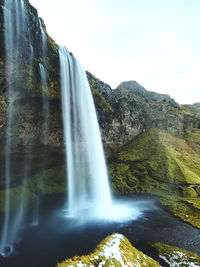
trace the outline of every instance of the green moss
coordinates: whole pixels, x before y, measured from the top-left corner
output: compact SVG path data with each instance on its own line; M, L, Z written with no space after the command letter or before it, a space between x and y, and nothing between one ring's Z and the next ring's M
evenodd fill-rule
M52 38L48 35L47 36L48 43L55 55L58 55L58 46Z
M5 126L6 120L6 114L7 106L5 98L5 95L2 94L0 97L0 126L1 128L4 124Z
M10 199L10 203L13 210L17 205L18 207L23 191L25 194L25 201L27 204L35 200L36 200L39 195L45 195L55 193L61 193L65 191L66 190L65 173L65 166L58 166L44 171L36 175L35 175L24 181L23 185L17 186L10 189L9 188ZM5 201L5 190L0 190L0 211L4 212L3 211L5 206L4 199Z
M198 130L194 132L189 132L184 135L184 139L185 139L187 143L195 152L196 153L200 155L200 130Z
M191 198L196 197L197 197L197 192L195 191L196 190L190 187L180 187L180 189L179 189L181 192L181 196L186 197L193 197Z
M181 112L186 115L195 116L198 118L200 118L200 108L195 105L181 105L180 108L181 108Z
M147 171L144 166L139 163L132 164L132 165L120 163L116 164L111 164L109 170L110 178L113 191L116 194L120 194L125 195L123 194L143 193L147 193L149 194L160 195L162 191L168 193L171 189L172 191L172 187L170 184L169 186L164 183L159 182L149 176Z
M199 185L196 189L196 191L198 194L199 196L200 194L200 187Z
M49 91L49 96L51 99L58 98L60 97L60 93L58 81L51 81L50 84L48 91Z
M177 185L188 184L200 184L200 155L182 138L173 137L167 133L157 130L151 130L141 134L125 145L119 148L109 161L109 171L111 179L111 182L115 192L124 193L142 192L142 193L146 192L156 194L160 194L174 191ZM192 189L183 189L191 192L195 196L196 192Z
M186 266L184 267L191 266L200 266L200 257L196 254L183 249L181 249L177 247L171 246L157 242L152 245L157 251L160 257L164 259L166 262L170 264L170 266Z
M105 111L109 112L113 112L113 110L110 104L103 96L94 86L89 86L91 87L92 95L93 93L94 102L96 103L97 107L98 109L99 107L102 111L107 112Z
M171 197L166 197L161 199L161 204L165 205L166 206L172 211L174 215L178 217L184 221L189 223L198 228L200 228L200 215L199 217L200 211L200 199L198 198L186 199L188 198L179 198L176 196L169 196Z
M158 262L154 261L154 260L143 253L134 248L128 240L128 239L120 234L114 234L109 236L98 245L94 252L86 256L75 256L74 258L66 260L56 266L58 267L77 266L77 267L81 264L88 267L91 266L103 266L108 267L110 266L121 267L122 263L127 266L147 266L151 267L160 266ZM110 248L111 247L115 247L114 252L111 256L110 253L105 258L105 252L106 248ZM118 252L121 257L121 262L114 254ZM116 244L120 244L117 247Z
M162 198L161 203L166 206L177 216L183 220L190 223L195 226L200 228L200 217L199 200L200 190L198 184L200 184L200 155L196 146L200 146L200 131L185 135L184 138L173 137L167 133L157 130L151 130L141 134L128 143L117 150L109 161L109 170L111 183L113 190L116 194L122 194L145 193L161 196ZM192 184L192 187L188 186Z

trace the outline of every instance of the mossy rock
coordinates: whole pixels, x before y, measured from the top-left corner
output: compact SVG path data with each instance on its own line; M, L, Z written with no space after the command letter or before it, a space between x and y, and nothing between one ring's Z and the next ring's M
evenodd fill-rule
M62 193L66 191L66 173L65 166L58 166L50 169L46 170L27 179L20 185L9 189L11 210L16 208L14 207L18 207L19 203L20 203L22 194L24 195L25 201L26 204L30 204L33 201L37 200L38 197L50 194L57 193ZM4 212L5 202L5 195L6 191L4 190L0 190L0 212Z
M183 114L189 115L191 116L195 116L199 118L200 118L200 108L198 106L191 104L193 105L181 105L180 108Z
M168 207L171 212L176 216L183 220L183 221L187 222L196 227L200 229L200 198L188 198L190 199L184 198L179 198L176 196L171 196L169 197L161 198L161 204Z
M75 256L74 258L66 260L61 263L57 263L57 267L84 266L88 267L95 266L103 266L107 267L112 266L118 267L127 266L139 266L143 267L146 266L153 267L160 266L160 264L142 252L133 247L126 237L117 233L109 236L98 245L94 252L88 255L84 256Z
M197 188L196 186L196 191L198 194L199 196L200 194L200 186L198 186Z
M49 95L50 99L60 98L60 89L58 81L54 80L56 81L52 81L50 82L49 91Z
M197 197L197 192L191 187L180 187L179 189L181 193L181 196L184 197L191 197L192 198Z
M90 85L91 90L94 100L95 103L97 108L101 109L104 112L110 112L112 113L113 111L112 106L110 104L103 96L94 86Z
M150 177L145 169L139 165L134 165L134 168L131 168L129 164L117 163L119 164L111 164L109 168L110 179L113 192L116 194L124 195L127 194L141 193L144 194L144 193L149 194L160 195L164 193L168 193L173 191L173 186L160 182Z
M177 247L171 246L161 243L157 242L152 245L157 251L159 255L159 257L163 259L169 266L183 266L187 267L191 266L196 267L200 266L200 256L199 256L196 254L183 249Z

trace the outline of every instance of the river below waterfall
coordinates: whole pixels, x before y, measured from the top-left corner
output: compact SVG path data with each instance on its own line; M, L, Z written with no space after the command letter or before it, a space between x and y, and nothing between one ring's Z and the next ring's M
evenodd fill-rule
M21 242L16 247L16 253L9 257L5 258L0 258L0 266L5 267L23 267L27 266L32 267L55 267L56 263L61 261L69 257L76 255L89 254L107 235L117 232L124 234L135 247L143 251L147 254L155 258L154 251L148 246L146 241L157 241L180 247L195 252L200 255L200 231L192 226L181 221L168 212L159 205L159 199L145 196L137 196L131 197L132 206L139 210L142 204L146 206L141 215L133 220L124 220L120 222L97 222L76 226L71 218L67 218L63 215L63 211L58 208L63 201L63 196L59 195L48 197L44 199L40 214L40 222L38 226L30 227L23 231Z

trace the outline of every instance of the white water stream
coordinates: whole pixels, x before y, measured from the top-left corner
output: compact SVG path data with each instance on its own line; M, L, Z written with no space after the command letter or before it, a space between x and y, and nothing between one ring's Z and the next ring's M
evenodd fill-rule
M104 217L107 212L111 209L111 198L105 161L98 123L93 100L85 72L75 57L64 47L59 47L62 100L64 133L66 152L66 161L68 181L68 198L67 202L68 216L78 218L80 221L85 220Z

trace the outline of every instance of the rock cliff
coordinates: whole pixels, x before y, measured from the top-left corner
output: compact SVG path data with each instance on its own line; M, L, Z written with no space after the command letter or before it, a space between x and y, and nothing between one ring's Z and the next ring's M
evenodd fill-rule
M63 157L62 152L62 120L60 100L59 75L59 67L58 48L55 42L48 35L43 21L38 16L37 10L30 5L29 1L24 1L25 17L26 26L20 33L20 47L15 51L16 55L8 55L13 61L13 66L15 66L14 58L17 58L17 63L18 69L14 68L8 70L13 72L8 75L14 79L6 82L7 73L5 67L5 44L4 35L5 31L4 16L4 12L6 8L1 0L0 5L0 143L1 147L0 158L1 166L5 166L6 141L9 134L12 151L12 163L11 167L12 185L20 184L22 175L24 177L24 158L29 168L25 175L28 177L44 168L48 168L61 162ZM43 103L46 97L49 107L49 123L48 132L44 132ZM47 88L43 88L39 69L40 63L45 67L47 79ZM10 132L7 132L9 114L8 107L12 104L13 111L12 128ZM41 25L46 36L46 56L42 55L41 47L42 38ZM0 171L0 184L3 188L5 169L2 167ZM12 84L16 97L8 96L8 90L9 85Z
M103 116L104 110L99 107L99 103L97 103L97 109L100 118L105 118L104 121L100 120L102 131L102 135L103 139L106 144L113 144L120 145L129 141L139 134L147 130L154 128L166 131L174 136L182 136L185 132L196 130L200 128L200 116L198 104L190 105L180 105L173 99L170 96L148 91L143 87L134 81L122 82L117 88L113 90L107 85L101 82L97 79L92 79L88 76L91 86L95 86L96 90L101 93L104 98L110 105L110 110L112 111L109 116Z

